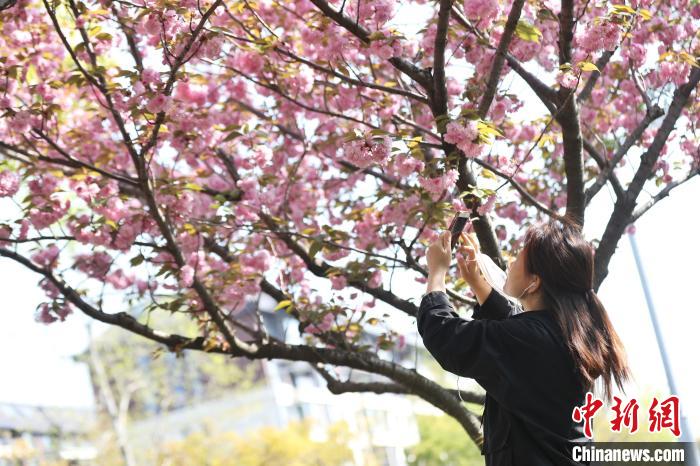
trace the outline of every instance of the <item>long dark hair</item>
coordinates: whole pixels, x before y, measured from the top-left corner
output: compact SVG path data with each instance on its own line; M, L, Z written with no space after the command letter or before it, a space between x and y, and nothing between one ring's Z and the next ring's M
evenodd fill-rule
M553 311L578 370L584 387L588 391L593 391L595 381L599 376L603 377L605 398L610 401L613 381L624 392L623 384L631 375L623 345L610 320L604 306L594 291L594 247L584 238L581 226L570 216L566 215L560 219L552 219L545 223L531 226L524 235L524 247L528 272L540 276L544 306Z

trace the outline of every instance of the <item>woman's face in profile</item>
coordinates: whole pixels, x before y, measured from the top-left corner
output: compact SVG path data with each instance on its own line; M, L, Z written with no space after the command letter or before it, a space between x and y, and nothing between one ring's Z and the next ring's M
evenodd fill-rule
M525 252L524 248L520 248L520 249L515 257L509 260L507 270L507 277L504 286L504 291L511 296L517 296L522 293L522 290L529 284L525 269Z

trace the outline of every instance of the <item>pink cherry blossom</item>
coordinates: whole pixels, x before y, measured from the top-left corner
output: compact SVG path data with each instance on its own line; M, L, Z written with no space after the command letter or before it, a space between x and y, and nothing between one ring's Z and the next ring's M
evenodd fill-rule
M591 25L576 36L576 40L584 51L589 52L595 52L602 49L612 51L617 47L620 41L622 30L619 24L607 20Z
M496 18L499 13L499 4L497 0L464 0L463 4L465 16L472 21L477 21L477 24L481 26L487 26Z
M238 52L231 61L233 66L248 74L256 74L261 71L265 63L264 58L260 54L249 52Z
M456 169L451 169L441 176L431 178L419 177L419 182L422 187L432 194L432 199L437 200L444 190L452 187L458 178L458 173Z
M456 145L462 151L466 157L478 157L483 151L483 146L476 141L479 134L475 120L466 120L463 125L461 122L455 121L448 123L446 127L446 132L444 138L446 142Z
M0 174L0 197L5 197L12 196L18 191L19 187L19 176L15 173L8 170L3 170Z
M160 82L160 74L158 71L151 69L146 69L142 72L142 76L141 78L144 83L149 84L156 84Z
M329 331L332 327L335 321L335 316L330 312L324 315L320 323L316 324L312 323L304 327L304 332L313 334L317 334Z
M380 24L386 23L393 16L394 12L394 8L395 2L392 0L375 0L372 4L374 11L374 16L376 21Z
M330 278L330 279L332 286L331 288L337 290L341 290L346 288L347 284L347 280L345 276L343 275L335 275L331 277Z
M111 298L104 302L106 312L143 309L174 299L182 303L200 336L217 341L223 352L232 349L218 326L208 324L211 307L219 308L232 325L262 290L293 300L301 329L320 336L355 311L380 310L400 300L411 300L404 287L388 287L393 256L408 263L424 262L428 243L437 239L445 212L472 208L471 197L463 197L455 185L464 163L480 189L499 188L499 197L486 190L476 212L490 217L498 242L517 247L523 226L539 211L506 178L511 177L541 204L562 213L567 203L567 185L588 186L601 171L587 149L563 144L564 137L585 140L609 162L615 151L606 144L623 136L640 135L617 166L652 182L642 188L652 198L699 167L697 91L677 93L678 87L695 78L692 65L700 8L695 2L638 0L576 4L573 42L560 34L561 1L526 2L518 19L539 29L537 42L517 33L508 46L511 55L489 85L511 4L498 0L463 0L454 6L474 28L463 29L455 13L450 19L444 53L444 84L434 57L439 39L436 2L383 0L329 1L333 16L310 0L249 2L240 10L226 11L223 5L205 15L211 2L184 1L89 2L76 18L58 18L73 49L68 51L41 2L18 1L19 5L0 13L0 49L13 52L4 54L0 84L0 173L0 250L8 261L21 254L32 266L49 269L93 306L100 305L102 284ZM59 322L71 313L74 296L45 278L38 283L46 297L35 316L44 323ZM531 104L536 93L555 101L594 78L595 86L566 116L570 124L557 124L544 106ZM644 94L664 109L676 102L662 117L646 126ZM398 279L424 290L426 279L409 266ZM594 63L615 49L599 73L577 69L582 62ZM584 171L566 171L563 161L570 156L585 161ZM308 261L310 238L325 239L324 248ZM381 336L405 349L407 337L388 331ZM486 121L505 133L496 141L487 140ZM615 235L605 235L598 251L614 251ZM79 25L89 30L89 44L80 45ZM562 45L571 68L559 73ZM641 203L634 184L629 187L629 204ZM345 337L365 335L362 323ZM320 292L326 279L332 298ZM88 78L74 64L77 57ZM314 343L331 347L323 337Z
M134 282L134 278L132 273L125 273L123 269L119 269L105 276L105 282L110 284L114 288L118 290L127 288L131 286Z
M103 279L109 270L112 264L112 258L107 252L96 252L91 254L81 254L76 256L75 263L75 268L83 272L87 275L94 278Z
M186 265L180 269L180 283L185 287L191 287L193 283L194 277L194 269L190 265Z
M496 194L491 194L484 203L477 208L478 213L481 215L485 215L492 210L495 203L496 198Z
M46 268L54 268L57 264L56 265L57 260L60 250L55 244L51 244L51 245L45 248L38 251L31 256L32 261L41 267Z
M204 106L207 99L207 92L205 88L192 86L188 83L184 82L178 84L174 96L176 99L195 104L197 106Z
M51 314L51 309L49 303L42 303L37 310L37 312L35 315L35 320L40 323L49 324L54 322L58 320L55 316Z
M562 71L560 70L556 77L556 81L563 87L570 88L572 89L576 87L578 79L574 73L570 71Z
M272 261L272 257L268 251L264 249L260 249L251 254L241 254L240 259L241 264L254 270L262 272L267 271L271 267Z
M146 107L149 112L154 113L158 113L166 110L168 106L170 101L169 97L162 94L158 94L151 99Z
M372 288L377 288L381 287L382 283L382 271L380 270L376 270L371 274L370 278L368 282L368 286Z
M35 320L40 323L49 324L53 323L59 320L62 322L65 321L66 317L73 312L71 306L67 303L54 303L53 305L48 303L42 303L38 308L35 316Z
M397 349L400 350L404 349L406 345L406 340L405 335L401 334L399 334L397 342Z
M378 141L368 136L364 138L352 140L344 145L343 147L347 160L361 168L365 168L374 163L384 165L389 157L391 150L391 139L385 136L381 138Z
M403 178L415 173L419 173L423 170L425 165L423 161L405 154L398 154L394 159L395 167L398 175Z

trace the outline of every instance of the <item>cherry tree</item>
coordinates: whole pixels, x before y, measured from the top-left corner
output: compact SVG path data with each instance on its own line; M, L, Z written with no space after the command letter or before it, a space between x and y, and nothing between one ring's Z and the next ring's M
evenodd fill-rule
M596 240L595 289L603 282L619 241L636 220L699 170L698 109L700 3L696 0L610 2L535 0L398 1L394 0L19 0L0 2L0 197L0 255L37 273L47 301L37 309L37 321L59 322L75 311L162 344L174 351L205 351L252 359L275 358L309 362L325 379L332 392L363 391L416 394L456 419L478 445L482 442L478 416L461 401L482 402L481 394L447 389L416 370L381 358L376 349L404 346L405 336L389 328L373 345L360 345L360 337L380 320L372 312L414 317L427 272L422 256L456 210L469 210L483 252L503 267L528 222L568 215L583 225L587 208L603 189L615 200L602 236ZM276 299L279 310L298 320L304 344L290 344L270 336L263 325L242 322L237 313L262 292ZM146 319L150 312L186 313L199 328L196 338L164 332ZM381 375L386 382L340 381L332 371L338 365ZM457 307L469 310L475 298L455 275L448 291ZM405 284L403 293L395 290L394 275Z

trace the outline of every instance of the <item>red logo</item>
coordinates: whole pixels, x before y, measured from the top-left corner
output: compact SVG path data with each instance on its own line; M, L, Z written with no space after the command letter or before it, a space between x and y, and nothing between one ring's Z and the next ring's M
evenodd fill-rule
M581 422L583 419L584 425L584 432L587 438L592 438L592 431L591 429L592 419L596 412L602 407L603 403L602 401L593 398L593 394L590 392L586 392L586 404L582 407L576 406L573 411L572 418L575 422Z
M676 437L680 436L679 396L672 395L661 401L654 397L649 412L649 432L659 432L663 429L669 429ZM612 409L615 415L610 421L612 432L620 432L624 425L632 434L638 430L638 416L639 404L634 397L623 406L622 399L613 395L614 403ZM602 400L593 397L592 392L587 392L585 404L574 408L572 414L572 419L576 422L584 422L584 433L588 438L592 438L592 419L603 405Z
M656 409L659 403L656 397L653 398L652 405L649 410L650 430L652 432L659 431L663 428L669 428L676 437L680 436L679 419L679 398L676 396L671 396L660 403L660 409Z

